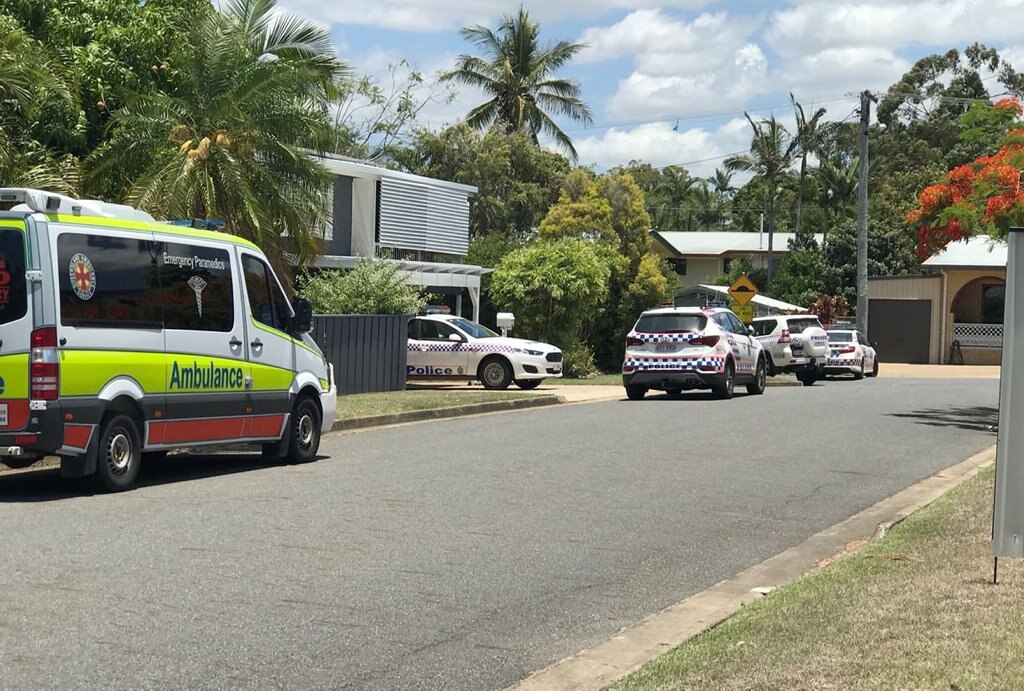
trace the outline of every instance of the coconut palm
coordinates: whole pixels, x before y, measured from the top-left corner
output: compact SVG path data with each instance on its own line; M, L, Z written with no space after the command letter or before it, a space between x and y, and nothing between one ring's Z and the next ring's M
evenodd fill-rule
M790 93L791 102L793 107L796 125L796 131L793 141L796 148L795 153L800 159L799 180L795 226L794 231L798 234L801 228L802 206L807 170L807 161L808 155L817 153L820 147L822 131L819 125L826 112L825 108L818 108L809 119L802 105L796 101L795 97Z
M855 217L857 192L859 184L859 157L855 156L844 162L843 157L825 158L820 161L818 166L813 172L818 181L829 209L833 222L845 218Z
M128 96L123 107L112 113L113 136L89 158L86 182L97 184L124 171L134 171L123 183L127 202L163 218L222 218L227 231L254 240L281 269L292 260L302 263L319 251L318 230L323 228L328 211L329 173L308 154L320 150L328 129L327 104L332 85L345 68L334 55L329 31L306 19L276 10L276 0L229 0L220 12L213 9L197 18L189 33L190 41L171 61L179 82L172 92Z
M715 192L723 198L727 197L737 189L732 184L733 173L727 170L717 167L714 173L708 180L712 185Z
M767 270L767 281L770 285L774 270L773 241L776 199L779 181L792 167L794 160L795 145L788 131L774 116L756 123L749 114L744 113L752 128L753 134L749 153L730 157L724 163L727 170L734 171L747 171L763 178L767 186L767 197L766 201L768 234Z
M577 154L571 140L552 118L553 113L587 125L592 123L591 111L580 97L580 88L577 81L552 77L554 73L569 62L585 45L563 40L542 45L539 41L540 27L521 5L517 14L504 16L496 32L480 25L461 29L461 35L482 50L483 56L459 55L455 69L445 74L445 79L480 89L491 98L469 112L465 120L472 127L483 130L497 124L507 132L526 131L536 140L542 134L548 135L576 161Z

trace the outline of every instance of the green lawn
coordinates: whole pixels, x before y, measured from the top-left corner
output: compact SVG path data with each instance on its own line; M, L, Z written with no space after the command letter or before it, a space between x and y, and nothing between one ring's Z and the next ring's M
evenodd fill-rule
M555 385L607 385L622 386L622 377L620 373L614 373L612 374L601 374L588 378L574 378L564 377L557 379L546 380L547 383Z
M489 391L478 388L463 390L407 390L403 391L347 395L338 397L336 420L345 420L412 411L453 407L469 404L518 399L528 396L541 395L516 391Z
M1024 681L1024 618L1020 604L1024 580L1024 564L1019 560L1000 561L1000 585L991 585L992 563L990 547L993 472L989 468L889 531L887 535L805 579L771 593L713 629L680 646L617 685L617 689L1018 689Z

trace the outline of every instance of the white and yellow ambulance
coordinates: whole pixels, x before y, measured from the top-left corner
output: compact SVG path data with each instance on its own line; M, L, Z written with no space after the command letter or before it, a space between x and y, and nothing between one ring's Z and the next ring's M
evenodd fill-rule
M254 244L228 234L157 223L148 214L129 207L26 189L0 189L0 461L11 467L25 467L47 455L59 455L63 476L95 475L101 489L124 490L135 484L142 459L157 457L174 448L243 443L260 443L266 456L305 462L316 455L322 433L332 428L336 407L336 388L331 367L309 334L311 314L308 301L289 302L263 253Z

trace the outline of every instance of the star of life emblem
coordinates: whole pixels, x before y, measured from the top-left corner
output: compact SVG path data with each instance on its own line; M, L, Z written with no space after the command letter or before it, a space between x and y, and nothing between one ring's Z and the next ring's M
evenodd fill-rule
M69 265L69 275L72 288L76 295L83 300L90 300L96 292L96 274L93 264L85 254L77 253L72 256Z
M202 297L202 292L208 284L206 280L199 276L193 276L187 281L188 285L192 288L195 293L198 313L199 317L202 317L203 306Z

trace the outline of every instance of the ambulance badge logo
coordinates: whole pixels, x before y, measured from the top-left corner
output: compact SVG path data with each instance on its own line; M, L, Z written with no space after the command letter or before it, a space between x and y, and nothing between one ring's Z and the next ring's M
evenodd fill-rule
M199 317L202 317L203 304L202 299L202 292L208 284L201 276L193 276L187 281L188 285L192 288L195 293L198 313Z
M69 265L69 276L72 288L80 300L89 300L94 296L96 289L96 275L94 267L90 259L85 254L77 253L72 256Z

